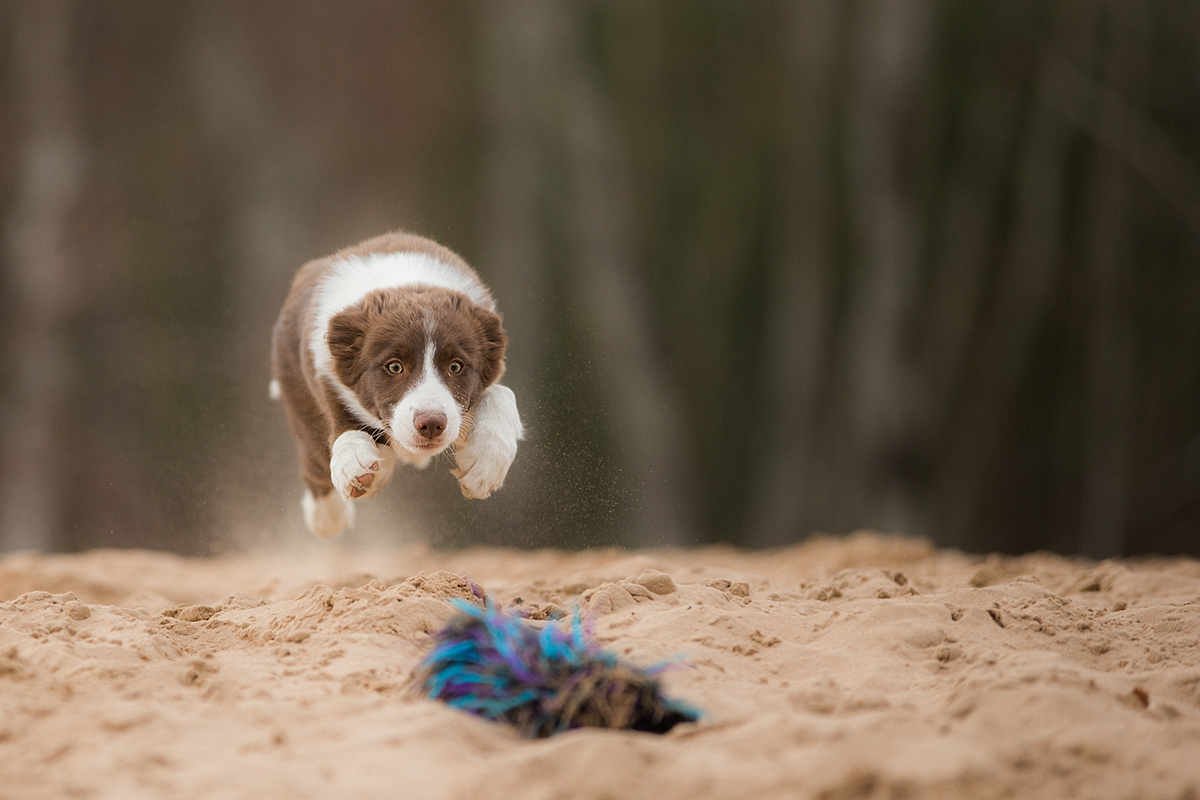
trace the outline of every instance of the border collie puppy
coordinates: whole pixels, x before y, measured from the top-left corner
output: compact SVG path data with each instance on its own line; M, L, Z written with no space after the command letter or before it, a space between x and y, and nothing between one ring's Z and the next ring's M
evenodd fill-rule
M484 498L502 486L524 432L512 390L498 383L505 369L506 334L489 290L461 257L431 240L400 232L383 235L304 265L298 272L274 330L271 395L283 401L297 449L306 492L302 504L305 522L320 537L337 536L353 524L353 501L374 495L389 481L397 460L421 469L452 445L457 468L451 470L467 498Z

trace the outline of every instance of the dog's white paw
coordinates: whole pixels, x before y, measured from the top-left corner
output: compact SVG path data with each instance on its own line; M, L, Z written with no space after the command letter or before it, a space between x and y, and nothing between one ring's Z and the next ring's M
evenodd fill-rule
M372 437L364 432L355 430L342 433L335 441L332 448L330 466L331 477L335 490L346 500L368 497L376 493L390 478L396 459L394 451L388 446L378 447Z
M464 496L473 499L483 499L502 486L517 451L517 443L523 436L523 427L520 421L513 392L506 387L496 384L486 389L475 407L469 438L456 449L457 468L450 471L457 478Z
M354 517L354 510L352 505L335 491L330 491L319 498L314 497L311 491L306 490L302 503L303 514L307 526L311 532L324 539L338 536L353 525Z

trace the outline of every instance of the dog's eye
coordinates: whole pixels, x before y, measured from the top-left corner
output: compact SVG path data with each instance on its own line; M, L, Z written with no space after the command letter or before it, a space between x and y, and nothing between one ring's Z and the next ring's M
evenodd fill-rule
M399 360L393 359L385 364L385 370L392 375L397 375L403 373L403 365Z
M461 373L464 367L463 363L458 360L453 360L449 365L448 370L450 374L455 375Z

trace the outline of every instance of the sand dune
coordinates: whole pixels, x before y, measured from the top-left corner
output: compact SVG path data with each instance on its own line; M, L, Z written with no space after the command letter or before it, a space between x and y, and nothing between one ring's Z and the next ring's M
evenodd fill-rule
M572 553L487 550L441 553L419 549L344 558L336 564L264 556L190 560L159 553L108 551L52 556L17 554L0 562L0 798L80 797L111 798L713 798L999 797L1200 798L1200 563L1188 559L1090 563L1041 554L1019 558L975 557L935 550L923 542L863 534L759 554L720 549ZM705 719L663 735L587 730L535 742L415 695L410 676L432 632L450 616L449 597L474 597L480 586L502 606L519 605L535 618L551 618L579 604L601 641L637 664L683 656L681 666L665 675L668 692L705 710Z

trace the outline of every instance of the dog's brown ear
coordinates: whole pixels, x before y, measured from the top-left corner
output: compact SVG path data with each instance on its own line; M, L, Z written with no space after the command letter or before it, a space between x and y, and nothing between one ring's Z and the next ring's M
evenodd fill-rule
M499 380L505 370L505 354L507 343L507 336L503 328L501 319L498 314L481 307L476 307L475 316L480 326L483 341L481 375L482 385L486 387Z
M360 308L339 313L331 319L327 334L327 341L333 360L333 371L345 385L352 386L362 374L361 359L366 330L366 312Z

